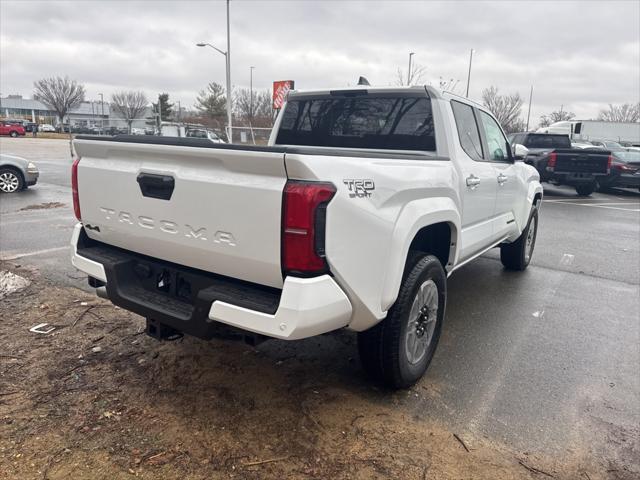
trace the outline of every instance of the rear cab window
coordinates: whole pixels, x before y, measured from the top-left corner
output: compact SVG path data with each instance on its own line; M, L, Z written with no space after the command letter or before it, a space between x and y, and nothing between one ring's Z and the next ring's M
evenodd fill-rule
M571 141L567 135L559 135L537 134L528 134L524 140L524 146L528 148L571 148Z
M354 95L325 95L314 97L302 95L298 99L295 95L287 101L276 140L277 145L289 145L368 149L425 151L436 152L436 146L431 101L426 94L418 95L405 95L390 93L358 93Z

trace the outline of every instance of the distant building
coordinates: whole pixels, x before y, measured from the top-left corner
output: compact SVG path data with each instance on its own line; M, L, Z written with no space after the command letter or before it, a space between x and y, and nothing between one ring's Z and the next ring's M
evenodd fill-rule
M10 95L0 99L0 118L25 119L40 124L47 123L55 126L59 123L55 112L38 100L24 98L20 95ZM78 107L70 112L65 119L65 123L69 123L74 127L126 127L126 122L106 101L102 104L99 100L95 101L84 102ZM132 128L142 128L149 127L146 123L153 114L149 106L141 117L133 121Z

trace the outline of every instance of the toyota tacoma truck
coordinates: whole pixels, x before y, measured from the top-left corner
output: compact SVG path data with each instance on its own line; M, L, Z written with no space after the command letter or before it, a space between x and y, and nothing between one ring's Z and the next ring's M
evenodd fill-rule
M78 221L71 239L73 265L85 273L99 295L147 319L147 333L161 340L187 334L209 340L225 325L254 339L270 338L296 340L343 329L357 332L363 369L389 387L406 388L420 379L432 359L444 324L448 275L493 247L500 247L502 262L507 269L524 270L531 260L538 226L538 211L543 193L536 170L516 157L496 119L481 105L425 86L397 88L356 87L343 90L292 91L278 116L267 146L215 144L205 139L131 136L100 137L78 136L74 142L78 156L72 167L73 204Z
M522 145L528 149L525 162L535 167L539 173L542 181L556 184L573 186L579 196L588 196L598 188L599 182L609 174L612 161L611 152L598 148L573 148L569 136L565 134L531 133L513 133L509 138L513 145Z

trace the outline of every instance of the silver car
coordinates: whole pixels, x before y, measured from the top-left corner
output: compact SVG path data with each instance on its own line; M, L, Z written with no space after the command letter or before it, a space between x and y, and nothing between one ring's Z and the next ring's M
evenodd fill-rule
M39 176L39 171L35 164L23 158L11 155L4 154L0 154L0 193L12 193L26 188L35 185Z

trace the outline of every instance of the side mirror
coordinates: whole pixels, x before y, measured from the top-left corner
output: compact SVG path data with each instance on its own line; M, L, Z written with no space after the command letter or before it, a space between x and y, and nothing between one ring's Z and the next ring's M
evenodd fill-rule
M529 152L528 148L520 144L516 144L513 146L514 152L514 160L519 161L520 161L524 160L527 156Z

